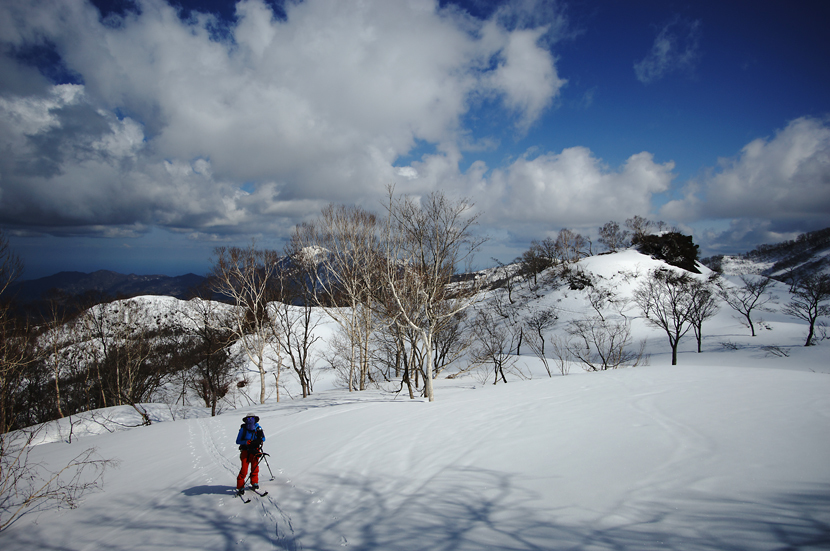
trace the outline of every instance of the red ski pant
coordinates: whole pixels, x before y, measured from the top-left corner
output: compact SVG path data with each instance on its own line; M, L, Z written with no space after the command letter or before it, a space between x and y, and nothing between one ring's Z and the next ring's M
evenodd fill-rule
M258 484L259 464L259 458L257 452L254 451L242 450L240 454L241 464L241 468L237 477L237 488L243 488L247 476L249 465L251 466L251 483Z

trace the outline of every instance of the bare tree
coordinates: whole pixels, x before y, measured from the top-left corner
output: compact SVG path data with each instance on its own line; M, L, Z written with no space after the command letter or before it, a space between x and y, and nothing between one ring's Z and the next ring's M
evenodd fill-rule
M606 247L610 252L614 252L629 245L628 238L629 232L620 228L619 224L615 221L609 221L600 228L598 241Z
M69 317L64 306L68 297L64 295L57 296L53 295L48 298L49 310L48 317L45 321L45 332L41 340L41 346L44 350L44 361L50 366L54 383L55 397L55 406L58 418L64 418L63 405L63 399L61 395L61 380L64 367L62 348L66 341L59 328L68 327Z
M619 311L622 311L624 304L618 304L618 298L611 289L597 284L592 284L585 288L588 302L594 312L594 316L598 317L601 321L605 319L604 311L609 305L620 306Z
M810 346L814 344L815 325L818 318L824 316L830 316L830 305L824 303L830 300L830 274L811 274L795 280L791 287L791 300L784 308L784 313L803 320L809 324L808 333L805 346Z
M528 344L537 357L542 361L548 375L552 377L552 374L547 356L545 350L545 333L556 324L558 318L555 308L549 308L539 311L532 315L525 323L528 328Z
M443 371L450 365L461 357L471 345L470 335L465 331L464 322L467 315L467 311L461 311L451 318L448 323L443 325L440 331L435 335L434 342L433 364L434 376L438 376Z
M511 305L515 303L515 299L513 293L516 286L515 276L517 275L516 265L506 265L494 258L492 260L497 263L497 268L495 268L494 273L497 274L497 279L493 286L496 287L503 287L507 292L507 297L508 301Z
M563 262L568 263L576 262L585 257L591 256L590 247L590 241L582 235L564 227L558 234L555 243L558 256Z
M35 423L65 417L81 411L90 409L90 403L88 379L89 372L85 360L87 354L82 340L88 337L81 330L83 324L77 323L77 313L70 303L68 295L60 293L52 293L48 298L49 309L47 318L42 326L37 339L38 356L37 361L42 363L51 376L50 384L54 397L54 409L52 415L31 422Z
M425 356L420 339L420 332L403 319L407 318L417 320L421 314L419 298L416 294L416 289L412 287L402 287L397 290L397 295L393 294L389 285L384 285L376 306L379 316L384 320L376 338L378 345L376 351L383 359L381 363L394 368L394 376L401 378L401 391L406 384L411 400L415 397L414 391L420 387L420 381L426 378ZM445 330L437 334L435 340L435 369L438 370L441 342L441 333L447 332L451 334L458 323L450 323ZM400 313L403 308L407 311L406 317Z
M538 284L538 274L552 266L556 259L555 250L555 241L549 238L547 238L541 242L534 240L532 241L528 250L515 260L520 266L520 273L525 280L532 279L534 287Z
M83 363L87 368L87 384L91 391L88 401L88 409L105 408L114 404L108 400L107 385L105 381L106 369L106 360L110 354L111 342L115 335L115 331L111 328L115 317L108 314L110 306L105 302L86 309L78 319L79 331L83 333L82 346L84 353Z
M426 371L424 364L424 356L420 342L419 333L407 324L396 321L384 325L384 330L379 332L379 345L376 349L380 364L389 366L394 369L394 377L400 378L399 392L406 386L410 399L415 399L415 391L420 388L420 382L424 380Z
M714 316L719 309L718 294L716 288L716 282L719 276L714 273L706 282L695 279L691 281L691 309L689 313L689 319L692 326L697 342L697 352L701 354L702 346L702 326L704 321Z
M30 508L47 501L71 507L77 506L79 498L86 492L100 485L105 468L115 465L113 461L95 458L95 449L85 450L56 471L47 471L43 465L30 460L29 455L38 432L37 428L21 428L18 416L22 409L29 407L18 399L29 370L35 362L33 333L25 321L15 316L4 295L8 288L22 272L22 264L16 254L12 252L4 235L0 232L0 532L6 528Z
M4 530L29 509L43 502L50 502L70 508L75 508L79 505L81 497L90 491L102 486L106 469L117 466L118 461L100 458L94 448L87 449L56 470L49 470L42 464L30 460L29 455L38 433L38 429L30 428L14 433L0 433L0 516L0 531Z
M516 347L515 354L521 356L521 348L524 341L524 333L525 325L522 321L521 310L525 303L524 298L519 293L513 294L517 289L512 277L515 270L515 265L509 266L500 265L496 273L502 272L506 276L499 279L500 290L504 289L506 293L496 291L489 305L493 312L499 316L508 329L515 337L513 341Z
M475 344L472 350L472 356L475 363L483 365L492 364L494 377L493 384L497 384L500 379L507 384L506 373L515 366L516 358L511 352L516 340L516 332L505 326L505 320L493 315L491 311L483 311L478 313L473 321L473 329Z
M433 380L434 374L434 342L436 337L459 313L473 304L480 286L475 280L453 282L457 267L469 262L484 239L475 237L472 231L478 216L465 216L473 206L465 200L453 201L437 191L417 201L409 196L395 198L390 187L387 209L388 217L385 236L386 246L386 283L397 307L396 316L419 333L422 342L426 367L425 392L430 402L434 400ZM406 306L406 296L416 297L417 311Z
M369 341L373 330L372 315L374 296L382 286L382 261L378 219L374 214L355 206L330 205L325 207L317 221L300 225L295 230L289 249L292 258L305 264L307 272L315 281L312 287L314 303L323 309L342 329L350 341L348 390L364 390L369 377L370 363Z
M320 318L315 314L311 300L311 294L302 290L308 290L303 281L296 278L301 277L301 273L295 273L287 283L293 288L288 293L285 298L296 298L299 304L292 304L280 301L272 303L273 314L280 326L280 331L283 336L279 341L294 373L301 386L303 398L310 396L313 389L312 364L312 347L320 338L315 331L320 322Z
M11 249L5 236L0 231L0 432L4 433L17 426L17 418L23 405L18 397L28 368L34 361L33 346L33 335L28 323L14 315L14 311L7 300L6 289L19 277L23 270L23 265L19 258Z
M567 375L569 372L572 355L571 354L572 345L567 338L561 335L553 335L551 338L551 343L553 350L553 358L558 369L561 375Z
M264 403L267 396L266 376L268 372L266 364L270 353L279 347L274 342L275 326L274 321L269 315L267 305L273 294L273 287L279 268L279 255L273 250L259 250L252 244L248 248L230 247L219 247L214 250L214 261L211 276L214 291L229 298L235 306L235 313L231 329L240 343L248 358L256 367L260 375L260 403ZM280 367L279 362L275 369L278 393Z
M229 392L234 381L234 373L239 367L241 357L232 346L235 341L234 324L234 312L228 311L226 306L207 298L193 298L188 303L189 307L185 314L192 323L191 331L195 377L188 382L197 395L204 401L206 407L210 407L212 417L217 414L220 402Z
M753 312L763 311L767 310L766 304L775 300L775 296L766 292L773 282L770 278L748 275L739 275L741 286L727 286L722 281L719 287L719 293L722 299L734 310L743 316L744 325L749 328L752 336L756 336L755 327L752 318Z
M625 225L631 232L632 237L631 242L635 244L640 241L644 237L652 233L656 226L655 222L639 215L635 215L625 221Z
M571 321L568 331L581 343L573 343L570 347L570 354L581 362L586 371L599 371L618 368L624 366L637 366L644 361L645 341L642 341L637 352L630 351L629 347L632 342L630 324L630 320L623 317L605 317L598 315L593 315L585 318Z
M660 268L650 272L646 280L635 290L634 299L643 312L647 322L654 326L662 329L666 332L672 352L672 365L677 365L677 350L680 340L692 327L689 313L693 310L692 303L692 277L686 273L678 273L672 270Z
M530 246L535 246L538 255L548 266L552 266L557 263L559 259L557 250L556 239L549 236L539 242L533 241Z

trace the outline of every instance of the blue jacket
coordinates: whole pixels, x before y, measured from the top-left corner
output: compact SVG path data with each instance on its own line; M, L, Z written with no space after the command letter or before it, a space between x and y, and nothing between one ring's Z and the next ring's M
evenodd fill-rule
M236 443L239 447L240 450L248 450L252 451L257 449L260 447L261 443L265 441L265 436L262 428L257 422L254 431L247 430L245 422L243 423L240 428L238 435L236 439ZM249 439L253 442L250 446L246 443ZM259 443L254 442L259 440Z

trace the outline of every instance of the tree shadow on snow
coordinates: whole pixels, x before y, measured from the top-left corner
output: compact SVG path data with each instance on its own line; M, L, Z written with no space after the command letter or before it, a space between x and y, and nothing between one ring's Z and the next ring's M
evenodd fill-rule
M626 503L620 510L593 521L575 520L574 511L545 507L544 497L527 488L517 477L506 473L472 468L445 469L418 487L406 478L357 473L333 474L314 479L315 487L283 486L245 505L237 498L214 495L227 493L227 486L199 486L152 503L137 504L126 495L104 512L97 511L79 523L75 532L59 543L46 541L35 531L14 531L0 535L3 549L80 549L102 544L108 549L170 549L183 550L278 549L314 551L352 549L371 551L450 551L481 550L504 551L577 550L607 551L696 550L742 551L761 549L802 550L830 547L830 485L819 485L802 491L729 499L719 495L690 492L654 497L654 501ZM87 539L108 533L105 543Z
M404 481L364 475L328 476L322 490L297 501L298 495L284 501L283 506L290 514L295 531L294 536L304 550L319 551L348 547L369 551L441 551L482 550L510 551L554 549L629 550L645 551L661 549L738 551L777 548L792 550L830 547L830 487L824 486L802 492L759 497L751 501L708 499L704 496L680 497L678 502L642 504L634 511L615 511L612 517L591 522L575 521L571 511L546 508L535 493L519 486L512 475L487 470L459 468L445 471L414 491Z

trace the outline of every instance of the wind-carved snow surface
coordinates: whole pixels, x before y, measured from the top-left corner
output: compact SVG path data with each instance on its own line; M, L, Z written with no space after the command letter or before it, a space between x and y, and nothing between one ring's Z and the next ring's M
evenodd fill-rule
M351 393L337 389L316 391L310 398L267 403L210 417L191 417L140 428L39 445L32 450L32 458L58 467L91 445L104 457L121 459L121 466L107 474L105 487L73 510L40 509L26 514L0 536L3 551L36 549L321 550L350 548L383 551L584 549L588 550L718 550L829 549L830 545L830 374L826 340L816 347L803 348L805 326L775 311L764 314L767 327L754 337L725 309L704 324L703 354L697 354L691 335L682 340L678 366L671 366L666 337L635 318L634 339L648 337L649 365L589 374L574 364L568 376L548 377L535 356L521 356L522 369L534 377L495 386L474 376L436 380L436 401L412 400L382 389ZM260 483L269 493L246 504L231 493L239 463L234 440L244 414L257 413L267 436L268 465L261 465ZM581 268L626 297L642 276L660 263L632 251L584 259ZM584 293L565 287L525 299L525 311L558 304L562 309L556 331L563 331L568 319L585 311ZM790 357L767 355L761 346L780 346ZM786 285L775 289L784 303Z

